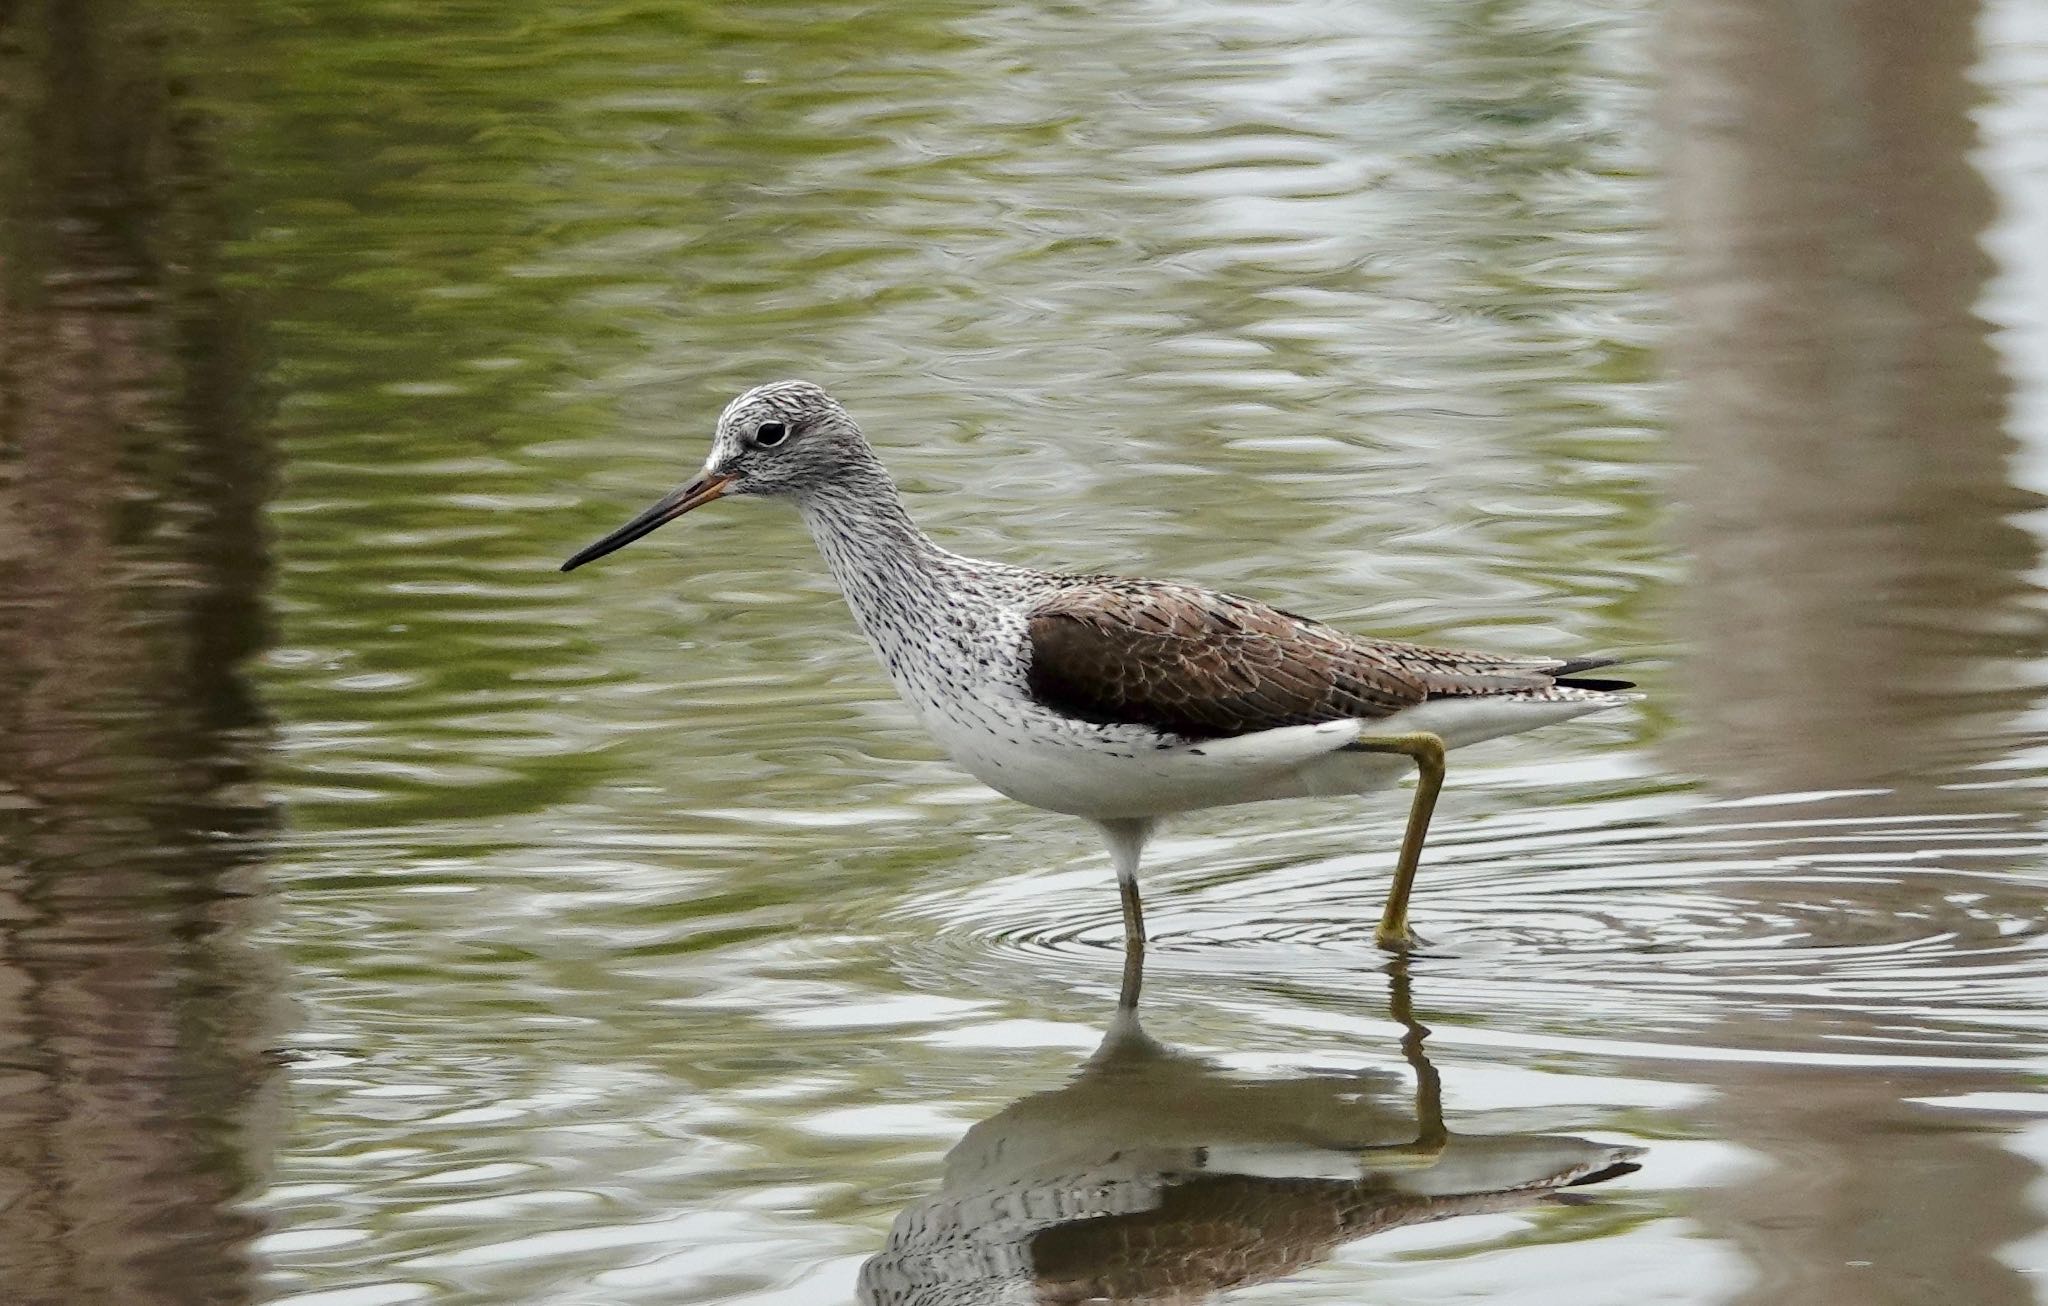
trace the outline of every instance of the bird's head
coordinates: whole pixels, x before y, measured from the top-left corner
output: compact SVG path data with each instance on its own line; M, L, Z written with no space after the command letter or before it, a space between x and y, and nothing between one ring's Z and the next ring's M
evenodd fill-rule
M873 455L860 431L845 409L815 384L792 380L757 386L731 401L719 418L709 457L698 475L613 532L576 553L561 566L565 572L619 549L680 516L715 499L736 495L775 496L799 499L831 488L873 464Z

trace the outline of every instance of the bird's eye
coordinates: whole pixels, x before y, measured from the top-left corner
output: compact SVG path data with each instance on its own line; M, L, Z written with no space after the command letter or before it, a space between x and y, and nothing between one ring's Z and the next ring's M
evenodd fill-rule
M761 447L773 447L783 442L788 437L788 426L782 422L765 422L758 427L755 436L755 443Z

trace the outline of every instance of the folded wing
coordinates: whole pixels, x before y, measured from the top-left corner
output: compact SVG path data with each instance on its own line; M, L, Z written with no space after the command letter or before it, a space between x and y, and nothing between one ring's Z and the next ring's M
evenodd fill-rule
M1574 675L1606 660L1506 657L1358 637L1254 601L1189 586L1107 578L1085 578L1041 603L1028 615L1029 687L1036 699L1055 710L1096 723L1138 725L1190 739L1212 739L1335 720L1381 718L1433 698L1510 695L1546 698L1620 686L1622 682L1579 680Z

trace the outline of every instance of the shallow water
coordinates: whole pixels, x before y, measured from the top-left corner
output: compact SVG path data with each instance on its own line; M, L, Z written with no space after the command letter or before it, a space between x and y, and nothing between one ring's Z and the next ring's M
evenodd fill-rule
M2022 0L1797 10L1756 0L1584 3L295 6L264 0L229 12L51 4L0 17L0 169L0 707L0 1277L24 1303L1032 1301L2014 1303L2048 1300L2048 861L2042 539L2048 456L2048 25ZM727 503L569 577L555 563L686 476L730 392L787 373L824 382L860 417L944 543L1021 562L1190 577L1380 633L1516 651L1629 654L1643 705L1457 754L1415 904L1423 951L1399 967L1371 946L1402 798L1241 807L1182 821L1150 853L1142 1035L1116 1005L1126 973L1113 877L1083 826L999 800L938 758L871 662L791 514Z

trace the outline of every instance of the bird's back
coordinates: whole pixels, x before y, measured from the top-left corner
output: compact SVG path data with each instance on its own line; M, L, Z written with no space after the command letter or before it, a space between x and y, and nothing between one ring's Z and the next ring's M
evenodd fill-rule
M1092 576L1049 587L1027 614L1028 680L1034 696L1059 712L1103 724L1140 725L1189 739L1225 738L1277 728L1349 719L1383 719L1434 699L1493 697L1552 703L1609 700L1629 683L1582 675L1613 660L1522 657L1431 647L1357 635L1253 600L1176 583Z

